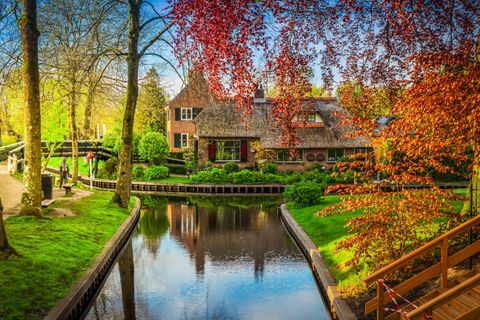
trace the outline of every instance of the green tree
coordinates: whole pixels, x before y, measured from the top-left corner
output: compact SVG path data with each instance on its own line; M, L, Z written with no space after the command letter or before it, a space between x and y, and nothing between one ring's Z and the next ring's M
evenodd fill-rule
M24 99L24 127L25 125L24 136L25 147L24 158L25 167L24 174L24 189L22 195L22 214L32 214L38 217L41 217L41 204L42 200L41 179L41 124L40 101L40 86L38 60L38 42L39 32L37 26L37 21L36 0L22 0L22 13L18 21L21 36L22 50L22 68Z
M160 85L160 78L155 68L151 67L148 71L143 82L141 83L136 116L135 127L136 131L144 133L150 131L155 131L166 135L166 114L165 109L167 102L167 97L165 91Z
M139 90L138 87L138 76L140 60L146 54L147 50L167 32L173 24L172 22L164 25L154 36L149 39L143 47L139 47L139 41L141 30L145 30L144 27L159 17L145 20L141 25L141 10L144 0L127 0L129 14L128 19L129 23L127 65L127 84L125 110L122 125L122 143L119 158L120 168L115 193L112 199L113 203L117 203L122 207L127 207L130 200L132 177L132 164L133 134L134 123Z
M139 149L139 153L141 158L150 162L153 162L169 154L169 146L167 138L163 135L157 132L149 132L140 140Z

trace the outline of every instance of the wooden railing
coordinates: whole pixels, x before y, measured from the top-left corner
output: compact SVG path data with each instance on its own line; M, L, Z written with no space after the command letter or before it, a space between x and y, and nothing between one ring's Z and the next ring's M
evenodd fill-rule
M384 319L384 306L391 301L390 295L384 291L383 283L383 279L389 275L412 262L414 259L422 257L429 253L436 248L440 248L440 261L393 288L395 292L402 295L419 286L436 276L440 275L440 286L443 288L448 288L448 269L467 259L480 251L480 240L473 243L451 255L448 254L448 241L480 224L480 216L477 216L458 226L390 264L382 268L365 279L364 282L369 285L377 281L377 292L376 297L365 304L365 314L368 314L376 310L378 320Z

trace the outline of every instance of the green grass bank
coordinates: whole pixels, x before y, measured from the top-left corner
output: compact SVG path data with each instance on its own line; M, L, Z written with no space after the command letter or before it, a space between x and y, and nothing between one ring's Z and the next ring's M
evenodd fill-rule
M6 229L10 242L20 255L11 257L7 260L0 261L0 319L40 319L63 297L90 266L101 251L106 243L113 235L128 216L134 204L133 198L129 210L120 208L110 203L111 193L96 191L94 194L76 201L58 201L51 207L59 207L71 209L77 216L62 218L54 218L47 215L49 209L44 210L44 216L40 219L24 216L12 216L6 220Z
M295 208L294 206L287 204L288 209L294 218L316 245L326 262L331 274L335 277L340 290L347 294L347 296L358 294L361 291L358 291L369 271L366 265L362 265L359 272L349 267L343 266L345 262L352 258L353 252L345 250L335 253L334 254L336 243L348 236L348 230L345 226L346 221L350 218L358 216L362 214L361 210L324 217L316 216L316 213L324 208L340 202L341 197L334 195L324 196L324 201L320 204L313 206L301 208ZM452 204L456 211L460 212L465 205L464 201L454 201ZM453 192L462 195L466 195L467 189L460 189Z

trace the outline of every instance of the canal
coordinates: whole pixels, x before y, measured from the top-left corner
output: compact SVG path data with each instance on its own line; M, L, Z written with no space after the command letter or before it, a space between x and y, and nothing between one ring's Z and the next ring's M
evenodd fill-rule
M321 320L329 318L313 276L305 259L285 229L277 212L278 202L274 200L260 202L243 199L238 201L228 198L171 198L148 196L141 200L148 207L142 208L140 220L129 242L126 246L85 318L90 320L123 319L311 319Z

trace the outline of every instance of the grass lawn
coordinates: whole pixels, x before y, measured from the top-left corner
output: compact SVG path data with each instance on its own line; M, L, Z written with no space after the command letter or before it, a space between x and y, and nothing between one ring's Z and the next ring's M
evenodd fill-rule
M89 174L89 163L84 164L83 157L79 157L78 162L78 166L79 174L83 176L88 176ZM62 158L60 157L52 157L49 162L48 166L58 169L60 166L61 161L62 163ZM70 157L66 159L69 167L70 173L73 173L73 169L72 158ZM98 166L99 168L103 167L103 160L100 160ZM93 166L93 161L92 164Z
M6 220L6 230L11 244L21 256L14 256L0 262L0 319L40 319L62 298L91 265L106 243L113 235L129 214L129 210L120 208L110 203L111 193L96 191L93 195L74 202L57 201L53 206L69 208L78 216L65 218L53 218L45 215L40 219L24 216L12 216ZM135 203L132 198L131 207Z
M367 271L364 267L358 276L350 267L342 267L341 265L352 257L352 253L344 250L336 254L334 253L335 243L343 239L347 236L347 229L344 227L346 219L361 215L360 210L353 213L347 213L325 217L319 217L314 214L325 207L340 203L340 197L335 195L324 196L324 202L318 205L302 208L295 208L289 204L287 206L292 215L299 224L317 246L320 252L324 258L332 274L336 279L339 287L346 287L360 284Z
M322 209L322 208L336 204L341 200L339 196L324 196L324 202L318 205L302 208L296 208L287 204L289 210L294 218L317 246L319 250L326 262L332 275L336 278L339 287L353 294L356 292L348 290L363 283L363 279L367 276L368 270L366 265L363 266L358 274L350 267L343 266L344 263L351 258L353 253L346 250L342 250L338 253L334 253L335 247L335 243L347 237L347 230L344 226L347 219L353 217L361 215L361 211L358 210L352 213L346 213L325 217L319 217L314 214ZM453 206L458 213L464 205L463 201L454 201ZM468 190L465 189L460 189L453 192L464 195Z

